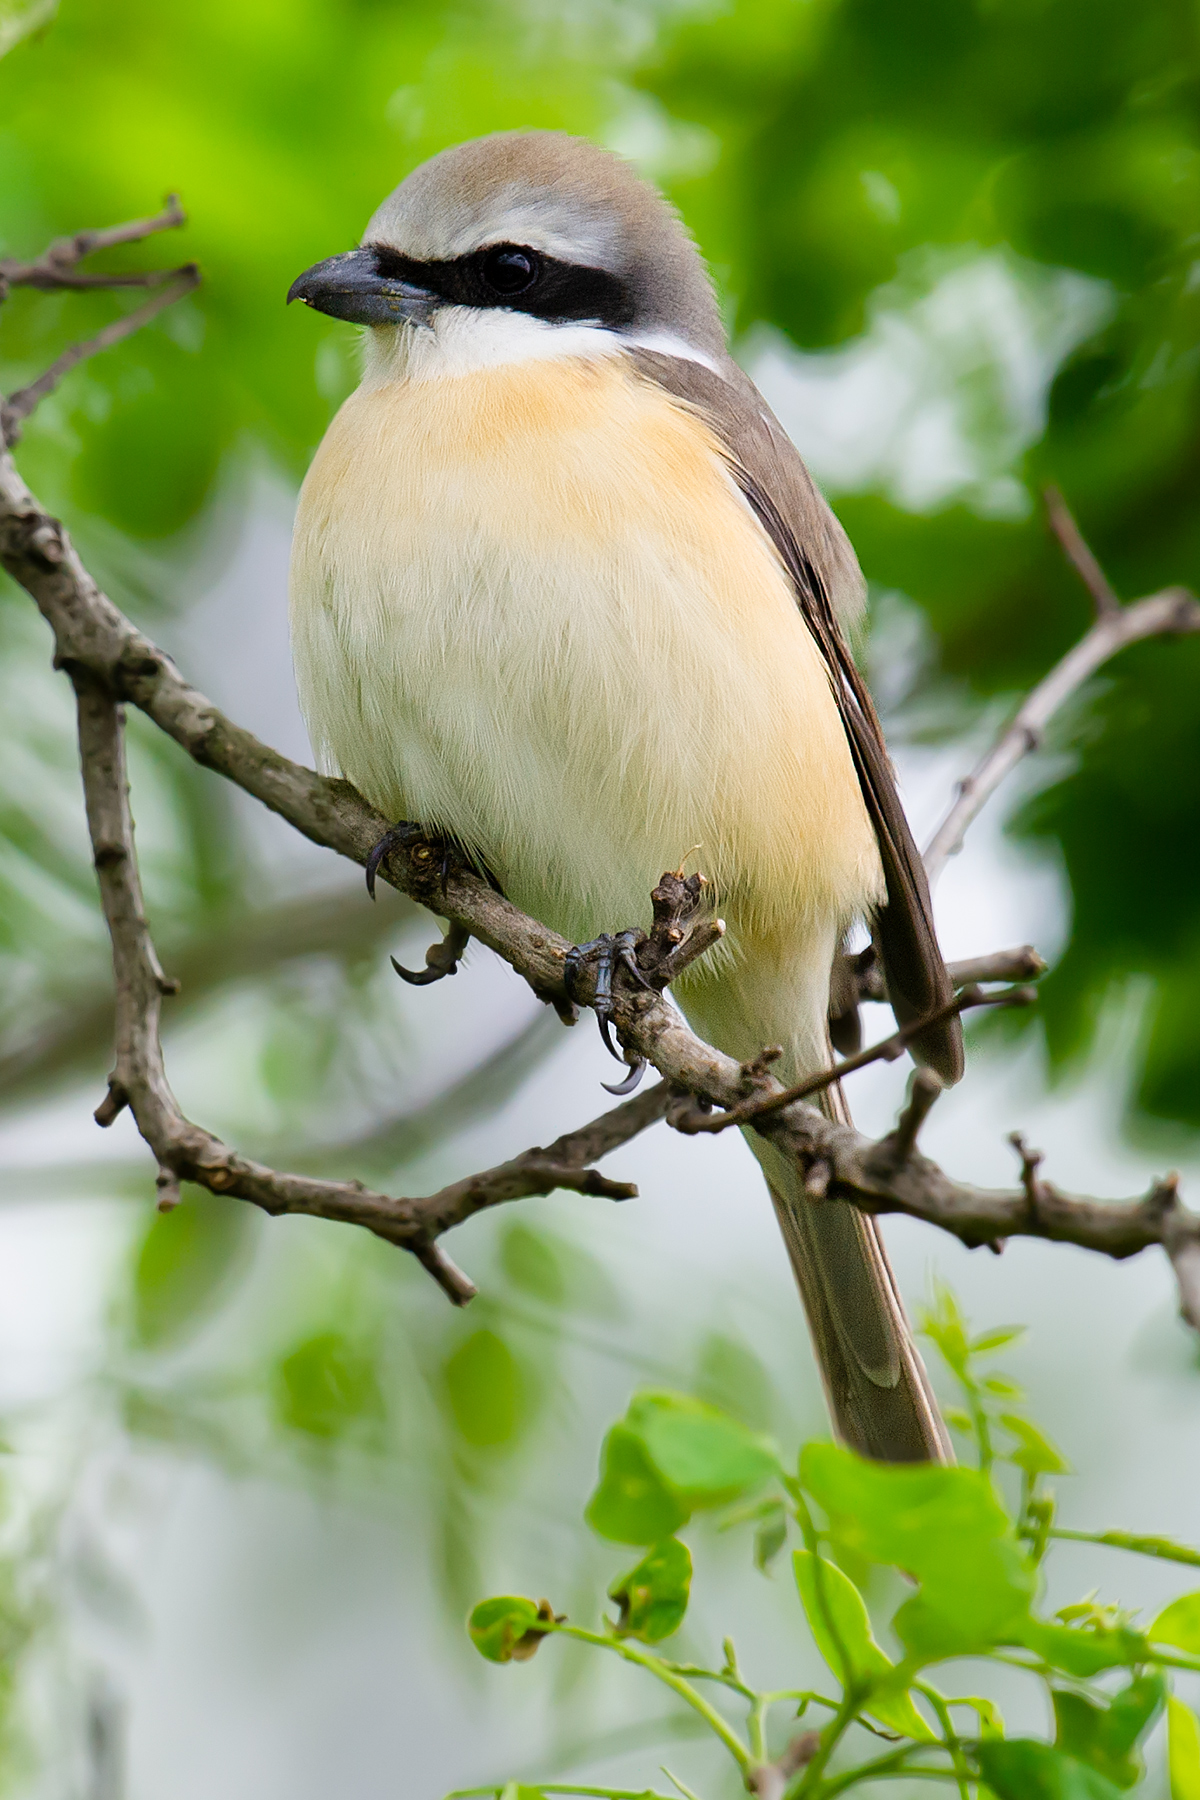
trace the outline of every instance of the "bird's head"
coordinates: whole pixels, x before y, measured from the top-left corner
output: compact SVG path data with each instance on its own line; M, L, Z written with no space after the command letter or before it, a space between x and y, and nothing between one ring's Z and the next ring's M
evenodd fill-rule
M377 208L359 247L316 264L294 281L288 296L333 316L373 327L368 358L386 365L411 354L414 336L437 339L441 361L458 368L639 345L715 364L725 355L725 335L705 266L685 228L665 199L616 154L560 132L534 131L497 134L446 150L419 167Z

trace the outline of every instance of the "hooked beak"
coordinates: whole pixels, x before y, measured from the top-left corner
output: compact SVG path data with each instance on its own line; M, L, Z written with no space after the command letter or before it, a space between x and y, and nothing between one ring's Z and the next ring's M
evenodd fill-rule
M392 325L408 322L428 325L435 298L430 291L395 277L380 274L377 253L368 246L328 258L305 271L293 283L286 298L289 304L296 299L329 316L365 325Z

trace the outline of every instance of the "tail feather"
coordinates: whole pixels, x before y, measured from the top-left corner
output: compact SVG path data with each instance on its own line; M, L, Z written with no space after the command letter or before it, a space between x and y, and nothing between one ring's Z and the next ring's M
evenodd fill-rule
M752 1146L764 1172L804 1306L836 1435L864 1455L887 1462L948 1461L951 1457L946 1431L904 1312L877 1223L838 1201L817 1200L805 1191L796 1167L761 1139Z
M804 1307L836 1434L845 1444L879 1461L952 1461L948 1436L905 1313L877 1223L843 1202L818 1199L806 1191L799 1168L767 1139L748 1129L745 1135L767 1181ZM743 1059L772 1038L771 1021L791 1017L795 1036L777 1067L784 1082L831 1060L825 1013L826 982L790 982L744 968L740 981L728 981L680 995L685 1009L708 1040ZM831 1118L849 1119L839 1087L824 1090L820 1103Z

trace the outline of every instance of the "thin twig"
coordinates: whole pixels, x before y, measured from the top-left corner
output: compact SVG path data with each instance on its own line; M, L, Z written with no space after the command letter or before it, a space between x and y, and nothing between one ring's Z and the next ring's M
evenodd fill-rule
M1024 1006L1036 1001L1036 992L1031 988L1009 989L999 993L986 993L976 985L968 985L949 1003L932 1013L901 1028L887 1038L786 1089L780 1089L763 1098L752 1097L717 1115L697 1113L691 1118L674 1116L671 1123L686 1134L719 1133L734 1125L756 1124L797 1101L808 1098L860 1069L878 1061L896 1061L908 1045L933 1026L970 1008L997 1006Z
M154 234L186 224L186 216L176 195L169 195L162 213L106 228L84 230L53 242L43 254L32 262L22 263L14 259L0 259L0 286L22 286L46 290L111 286L153 286L178 271L82 274L75 269L78 262L98 251L140 241Z
M961 846L964 833L994 791L1028 753L1041 745L1046 725L1063 704L1108 660L1127 646L1150 637L1200 632L1200 605L1186 589L1174 587L1099 617L1088 632L1030 693L1003 734L960 785L957 796L930 840L923 857L931 883Z
M129 313L105 326L91 338L69 346L44 373L31 383L7 396L0 405L6 444L11 445L19 438L19 425L58 384L67 373L83 361L110 348L139 330L158 314L196 288L201 279L198 267L192 264L170 272L171 282Z
M1058 488L1050 484L1042 491L1050 525L1064 552L1086 585L1094 601L1097 617L1101 618L1121 611L1121 600L1109 582L1098 560L1088 544Z

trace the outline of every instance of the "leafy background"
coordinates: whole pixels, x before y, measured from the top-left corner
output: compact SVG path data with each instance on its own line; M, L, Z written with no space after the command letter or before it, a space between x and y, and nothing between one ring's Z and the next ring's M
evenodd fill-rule
M182 193L191 223L153 253L202 263L205 286L146 331L73 375L25 431L20 466L120 602L246 723L303 756L280 610L290 496L330 416L356 379L352 330L281 306L296 272L355 239L382 194L433 150L490 129L540 124L590 134L632 156L676 201L715 268L736 345L835 499L873 586L873 675L921 822L1009 705L1086 626L1087 599L1045 533L1037 492L1058 482L1122 594L1199 581L1200 19L1186 0L918 0L730 0L730 4L395 4L393 0L64 1L59 14L11 1L0 8L0 236L5 254L30 254L57 233L152 211L167 186ZM820 1430L820 1408L779 1254L738 1148L649 1143L629 1156L648 1202L620 1213L553 1200L475 1227L462 1250L485 1294L461 1319L391 1254L310 1221L270 1227L212 1199L155 1220L146 1163L122 1127L99 1143L87 1119L106 1066L107 956L86 856L67 702L25 596L1 590L0 989L7 1324L0 1336L12 1444L7 1779L29 1793L425 1793L494 1767L505 1732L552 1740L564 1765L620 1714L621 1695L568 1674L521 1703L456 1660L465 1605L537 1546L583 1591L597 1552L573 1526L600 1428L638 1381L670 1379L786 1436ZM250 1150L415 1191L544 1136L546 1120L595 1109L596 1048L562 1037L505 975L477 954L449 997L402 996L385 980L387 947L418 957L422 924L391 898L369 910L356 882L134 724L135 801L152 918L169 968L184 977L168 1050L184 1104ZM967 953L1032 934L1055 958L1036 1017L977 1038L976 1071L930 1142L964 1174L1007 1180L1002 1133L1018 1122L1043 1133L1068 1180L1129 1192L1162 1157L1193 1165L1200 1112L1200 643L1144 645L1103 674L1057 729L998 830L988 826L942 886L947 945ZM1082 1496L1187 1536L1189 1457L1170 1448L1196 1419L1194 1376L1161 1270L1106 1270L1048 1251L987 1270L902 1229L893 1238L910 1288L936 1256L989 1318L1004 1308L1037 1324L1028 1376L1080 1464ZM122 307L119 297L19 294L4 307L0 351L9 389ZM744 1607L764 1645L784 1638L784 1612L768 1586ZM896 1093L883 1077L860 1088L860 1117L883 1124Z

